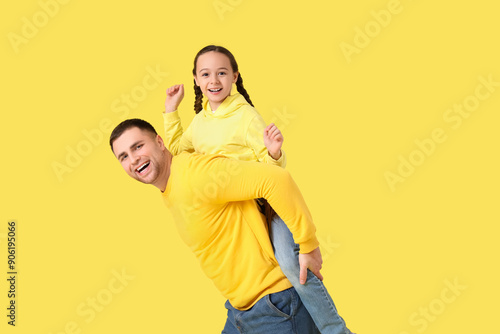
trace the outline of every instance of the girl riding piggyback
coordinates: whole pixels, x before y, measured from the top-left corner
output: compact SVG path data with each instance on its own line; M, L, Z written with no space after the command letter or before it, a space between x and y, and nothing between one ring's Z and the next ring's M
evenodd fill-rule
M286 156L282 149L283 137L279 129L273 124L267 125L255 108L246 90L234 56L226 49L220 46L209 45L198 52L194 60L193 68L195 99L194 107L196 114L188 128L183 132L180 118L177 110L184 96L184 86L180 84L168 88L165 104L164 120L165 128L165 146L174 155L187 151L205 154L220 154L240 160L264 162L282 167L286 166ZM344 321L339 315L331 298L322 282L321 273L319 278L307 269L309 258L307 254L300 254L300 250L286 224L268 207L267 203L260 203L263 213L267 214L271 241L280 267L296 290L321 333L349 334ZM314 258L321 258L318 247L315 251ZM238 93L232 94L234 84ZM313 264L321 268L321 262Z

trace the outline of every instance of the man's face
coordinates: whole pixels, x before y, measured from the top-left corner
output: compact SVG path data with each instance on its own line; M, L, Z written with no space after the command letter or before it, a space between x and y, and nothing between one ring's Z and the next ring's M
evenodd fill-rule
M137 180L143 183L156 185L159 181L159 177L165 168L166 162L164 153L166 149L161 138L153 133L134 127L127 130L113 142L113 150L115 155L128 175Z

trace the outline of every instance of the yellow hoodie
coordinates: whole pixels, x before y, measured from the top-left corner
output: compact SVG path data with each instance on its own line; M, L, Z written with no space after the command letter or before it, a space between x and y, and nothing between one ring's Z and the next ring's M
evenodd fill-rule
M285 167L286 163L286 157L284 151L278 160L273 159L268 153L263 140L263 134L266 124L261 116L246 100L241 94L236 93L227 97L214 113L212 111L206 97L202 110L194 117L192 122L184 133L178 112L164 113L165 135L165 145L172 154L176 155L184 151L206 154L219 154L245 161L258 161Z
M165 190L162 195L166 205L172 214L179 234L198 259L202 269L224 296L236 309L247 310L265 295L289 289L292 285L283 274L275 258L263 215L258 210L255 198L265 198L283 219L293 235L295 242L299 244L301 253L308 253L319 246L311 216L300 191L288 172L284 169L273 165L256 162L244 162L215 155L192 154L184 152L172 158L170 177Z

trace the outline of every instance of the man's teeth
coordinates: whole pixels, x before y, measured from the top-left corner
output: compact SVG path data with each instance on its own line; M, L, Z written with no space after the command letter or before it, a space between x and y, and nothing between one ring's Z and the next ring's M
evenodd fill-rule
M145 163L136 169L137 172L141 173L149 164L149 162L147 162Z
M210 92L218 92L222 90L222 88L218 88L220 89L209 89Z

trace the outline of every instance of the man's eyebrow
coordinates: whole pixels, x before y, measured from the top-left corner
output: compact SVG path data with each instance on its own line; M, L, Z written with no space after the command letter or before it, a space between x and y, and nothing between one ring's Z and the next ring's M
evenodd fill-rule
M137 141L130 146L130 150L131 149L136 146L140 143L142 142L142 140L138 140L140 141ZM121 153L117 156L118 161L119 160L121 160L119 159L127 153L123 152Z

